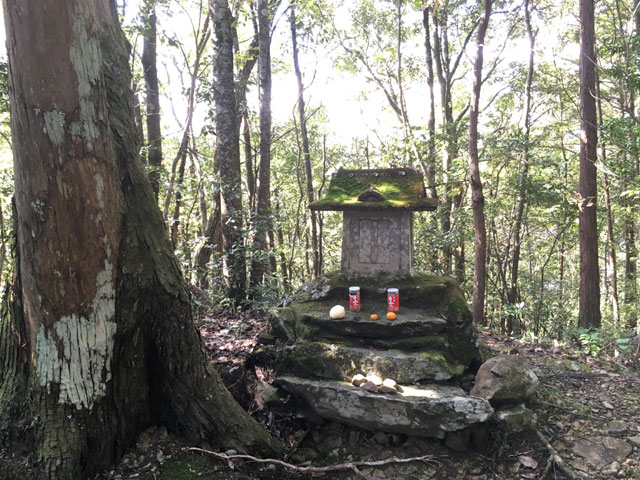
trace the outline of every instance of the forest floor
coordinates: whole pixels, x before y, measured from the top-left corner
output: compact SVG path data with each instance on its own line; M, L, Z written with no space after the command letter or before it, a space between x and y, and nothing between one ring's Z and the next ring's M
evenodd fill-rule
M167 434L164 428L152 428L142 434L137 445L116 468L95 478L101 480L271 479L285 480L320 477L341 480L362 479L526 479L605 478L640 479L640 373L633 359L594 358L577 349L563 348L480 332L482 340L494 353L517 353L526 357L540 380L540 388L529 406L538 416L538 431L509 435L495 426L490 429L485 443L462 452L450 451L437 439L420 439L348 428L339 424L323 422L310 412L296 413L285 404L275 409L265 399L273 390L268 385L272 378L271 372L258 368L245 368L245 362L255 347L258 335L267 329L266 316L255 311L235 315L224 313L210 314L198 320L198 327L210 356L238 401L291 449L285 461L299 467L312 466L328 469L327 473L305 473L271 463L264 464L237 458L222 459L211 454L188 449L192 447L211 451L208 444L189 446ZM376 466L358 466L355 471L350 465L357 461L381 462ZM394 458L422 458L408 463L395 463ZM331 470L340 463L345 467L340 470Z

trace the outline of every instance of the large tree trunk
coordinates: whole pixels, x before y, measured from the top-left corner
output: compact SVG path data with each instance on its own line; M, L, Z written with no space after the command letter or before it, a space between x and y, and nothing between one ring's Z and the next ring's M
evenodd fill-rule
M470 183L471 183L473 219L475 235L474 280L472 312L476 323L485 324L486 256L486 230L484 212L484 198L482 184L480 177L478 150L478 130L479 102L482 82L483 50L487 30L491 14L492 0L484 0L482 16L479 25L477 36L477 53L474 65L474 75L469 124Z
M212 0L212 7L214 22L214 44L213 85L216 116L216 135L217 133L215 160L219 167L221 186L221 202L222 230L224 246L224 273L228 286L229 297L237 304L245 301L246 283L246 259L242 229L243 224L242 189L239 144L239 119L234 74L233 32L232 28L233 20L227 0Z
M597 211L597 172L595 164L597 159L597 136L595 56L594 7L593 0L580 0L580 34L581 44L580 67L580 98L581 130L579 192L579 237L580 259L579 306L579 326L584 328L599 327L601 318L598 260Z
M157 68L157 56L156 52L157 38L157 22L155 0L145 0L143 5L145 22L143 36L143 43L142 64L146 89L146 118L149 147L147 156L150 169L149 176L155 196L158 197L162 164L162 143L159 86Z
M5 356L15 357L15 349L0 350L0 377L26 375L32 392L29 417L39 419L35 427L35 447L43 478L84 479L118 459L140 431L155 421L194 439L204 438L212 444L267 451L276 446L271 437L239 407L207 360L192 319L189 298L150 184L139 161L128 64L128 47L119 27L114 3L107 0L4 0L9 57L20 280L15 306L25 305L14 319L24 331L21 355L29 361L6 369ZM3 316L0 333L5 336L7 319ZM57 85L65 88L40 88L44 85Z

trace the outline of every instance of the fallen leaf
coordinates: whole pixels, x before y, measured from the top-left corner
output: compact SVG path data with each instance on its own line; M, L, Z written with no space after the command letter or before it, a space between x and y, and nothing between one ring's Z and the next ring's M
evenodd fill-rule
M536 469L538 467L538 463L536 460L529 456L518 456L519 461L524 467L532 469Z

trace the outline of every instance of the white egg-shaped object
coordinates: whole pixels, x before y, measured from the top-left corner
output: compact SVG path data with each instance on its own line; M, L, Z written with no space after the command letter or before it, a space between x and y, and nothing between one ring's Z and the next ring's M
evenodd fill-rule
M331 319L339 319L344 318L346 312L344 307L340 305L335 305L337 306L332 307L329 313L329 315Z

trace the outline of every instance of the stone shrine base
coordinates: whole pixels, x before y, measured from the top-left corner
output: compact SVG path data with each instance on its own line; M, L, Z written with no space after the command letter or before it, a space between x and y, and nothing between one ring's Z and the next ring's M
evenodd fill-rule
M263 345L261 353L269 355L276 366L276 385L300 398L321 417L364 429L417 436L443 438L486 422L494 412L487 400L467 393L459 386L463 373L477 369L481 362L471 316L457 283L452 278L420 275L395 281L382 278L343 281L334 273L317 279L304 287L296 296L293 305L270 311L272 345ZM374 393L352 385L349 380L356 374L373 375L394 380L401 386L398 393ZM329 310L335 305L343 305L348 309L348 288L351 284L360 286L362 310L358 312L347 312L343 319L330 319ZM386 319L386 290L390 287L400 288L400 309L395 320ZM373 313L379 315L377 320L369 319Z

